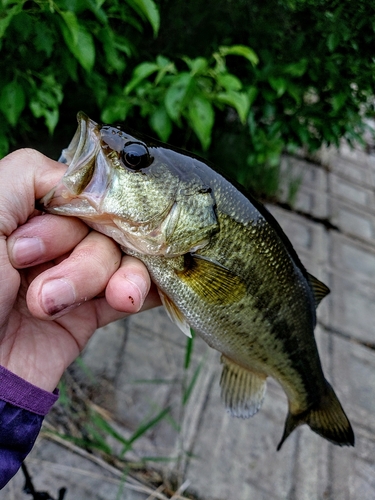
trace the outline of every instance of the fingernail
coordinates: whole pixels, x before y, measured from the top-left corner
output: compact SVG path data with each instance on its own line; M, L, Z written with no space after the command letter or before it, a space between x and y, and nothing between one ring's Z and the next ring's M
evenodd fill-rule
M41 301L43 310L50 316L54 316L59 313L66 310L76 302L76 294L72 284L68 280L62 279L57 279L46 282L43 286L41 293Z
M27 265L32 263L41 258L45 252L44 244L40 238L36 237L19 237L15 242L13 246L12 252L12 256L14 261L17 265Z
M126 279L138 289L141 302L139 308L141 308L146 297L148 293L149 289L148 285L142 277L136 274L126 274Z

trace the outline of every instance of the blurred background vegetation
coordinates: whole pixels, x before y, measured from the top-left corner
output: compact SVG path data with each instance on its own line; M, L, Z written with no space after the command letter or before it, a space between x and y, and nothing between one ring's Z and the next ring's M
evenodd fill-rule
M277 192L281 152L314 151L323 144L338 144L343 137L350 142L361 142L366 125L366 118L374 116L375 60L375 2L368 0L236 0L66 0L0 0L0 157L19 146L32 146L56 158L61 148L66 146L76 129L75 114L81 109L95 120L110 123L124 121L132 128L203 155L259 195L274 196Z

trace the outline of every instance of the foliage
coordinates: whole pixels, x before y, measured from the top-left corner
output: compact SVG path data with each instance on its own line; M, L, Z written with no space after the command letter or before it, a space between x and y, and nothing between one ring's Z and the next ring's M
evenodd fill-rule
M243 57L251 64L257 64L257 58L255 54L250 48L243 46L233 46L229 47L219 47L210 60L202 57L192 59L185 57L183 61L187 69L178 71L175 64L165 57L158 56L155 62L144 62L135 67L132 77L125 87L121 96L113 96L113 106L107 106L102 113L102 120L111 122L125 119L127 110L139 105L141 115L149 117L151 129L164 141L168 141L174 124L180 127L187 125L195 132L204 151L209 147L215 118L214 106L223 109L225 105L229 105L237 111L240 122L245 126L253 94L252 89L244 89L240 80L228 71L225 60L227 55L237 55ZM118 102L122 98L123 105L119 107Z
M292 152L302 147L312 151L324 144L337 144L343 136L351 142L361 141L366 116L374 116L375 61L374 54L375 5L367 0L270 0L266 2L259 0L206 0L203 9L201 0L36 0L2 0L0 11L0 154L5 154L11 143L34 134L33 119L42 120L51 134L59 123L59 131L79 108L106 122L127 120L135 128L204 154L219 163L224 170L260 193L273 194L277 189L280 153L285 149Z
M86 94L86 102L94 101L99 107L103 106L111 87L116 84L126 67L127 59L136 51L131 38L133 33L142 32L144 21L148 21L156 35L159 28L159 14L153 0L113 0L103 7L104 0L2 0L0 10L0 48L1 52L0 73L0 110L3 116L0 122L0 154L5 154L9 147L9 138L14 137L12 129L17 129L18 133L28 132L32 118L42 118L50 134L52 134L59 120L59 111L65 95L77 87Z

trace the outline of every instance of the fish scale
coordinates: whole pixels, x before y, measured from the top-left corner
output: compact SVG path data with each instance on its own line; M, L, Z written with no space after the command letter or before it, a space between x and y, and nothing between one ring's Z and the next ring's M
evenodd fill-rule
M349 421L338 399L323 373L314 336L316 320L315 308L330 289L307 272L278 223L262 205L203 161L195 156L120 128L98 124L79 112L77 133L60 158L69 167L59 184L40 201L47 212L78 217L97 230L115 239L126 253L142 260L158 288L162 302L172 320L189 336L191 327L213 348L222 353L221 397L232 416L247 417L254 415L260 409L265 393L267 376L274 377L282 386L287 396L289 409L279 449L290 433L298 426L305 423L321 436L338 445L354 445L354 435Z

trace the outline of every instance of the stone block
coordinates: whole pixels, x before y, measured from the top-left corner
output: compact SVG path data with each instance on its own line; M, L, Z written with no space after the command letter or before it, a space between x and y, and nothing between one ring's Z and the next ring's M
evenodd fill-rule
M358 186L344 179L337 174L331 173L329 176L329 190L331 195L339 200L364 208L374 206L374 194L372 190L362 186Z
M330 161L330 167L331 171L342 178L347 180L355 185L366 187L375 187L375 179L371 169L369 165L364 165L356 164L346 159L337 155L332 157Z
M281 175L280 200L287 203L292 204L294 209L321 218L327 217L327 173L323 168L295 157L284 156L281 165ZM299 186L294 199L290 199L290 186L294 184Z
M332 450L331 461L332 480L331 485L332 499L341 498L353 500L365 498L369 500L374 497L374 490L375 464L374 460L375 434L375 422L374 418L375 408L374 398L375 376L375 360L374 351L364 346L331 333L327 332L326 342L330 344L332 351L332 368L333 382L337 387L341 400L350 419L355 433L356 443L354 448L341 450L336 448Z
M353 162L353 165L360 165L364 167L370 167L375 169L375 154L369 154L363 147L351 148L347 143L343 142L340 146L339 150L335 154L341 157L347 161Z
M194 340L193 352L189 369L184 369L187 341L187 337L171 322L163 308L158 308L130 317L128 325L128 336L125 351L122 358L121 367L114 382L115 391L114 396L116 403L115 418L133 433L144 421L150 420L165 408L169 407L171 416L175 424L168 418L160 422L156 428L152 430L150 434L153 448L148 450L148 455L157 454L161 456L169 456L173 454L178 433L177 427L181 425L182 405L184 391L210 348L198 336ZM145 446L149 446L148 441Z
M331 289L331 294L325 299L329 304L329 321L328 325L334 329L362 342L375 343L375 332L374 328L375 320L375 289L372 284L363 282L355 279L348 273L346 275L333 271L330 275L329 285Z
M277 220L285 233L288 237L300 257L303 264L312 272L319 273L319 268L325 264L328 260L327 247L326 230L324 226L292 212L273 205L267 205L268 209Z
M120 320L97 330L91 338L86 347L82 355L84 363L88 369L92 371L94 375L113 381L115 379L121 358L125 348L127 332L126 325L126 320Z
M281 452L276 453L276 446L282 435L284 419L287 411L285 397L280 388L271 380L262 409L253 418L244 420L233 418L224 411L220 403L218 384L213 384L211 390L207 395L206 408L201 418L186 476L191 482L191 490L206 500L225 500L229 498L267 500L271 499L279 500L288 498L293 484L293 473L297 434L292 435L284 445Z
M353 206L353 204L346 203L332 197L329 201L331 217L331 222L339 228L343 233L365 240L371 241L375 243L375 215L369 210Z
M332 268L340 272L345 277L350 278L351 282L368 282L370 285L375 283L375 248L372 244L367 244L335 231L330 232L330 244L329 263ZM361 283L358 283L359 288Z

